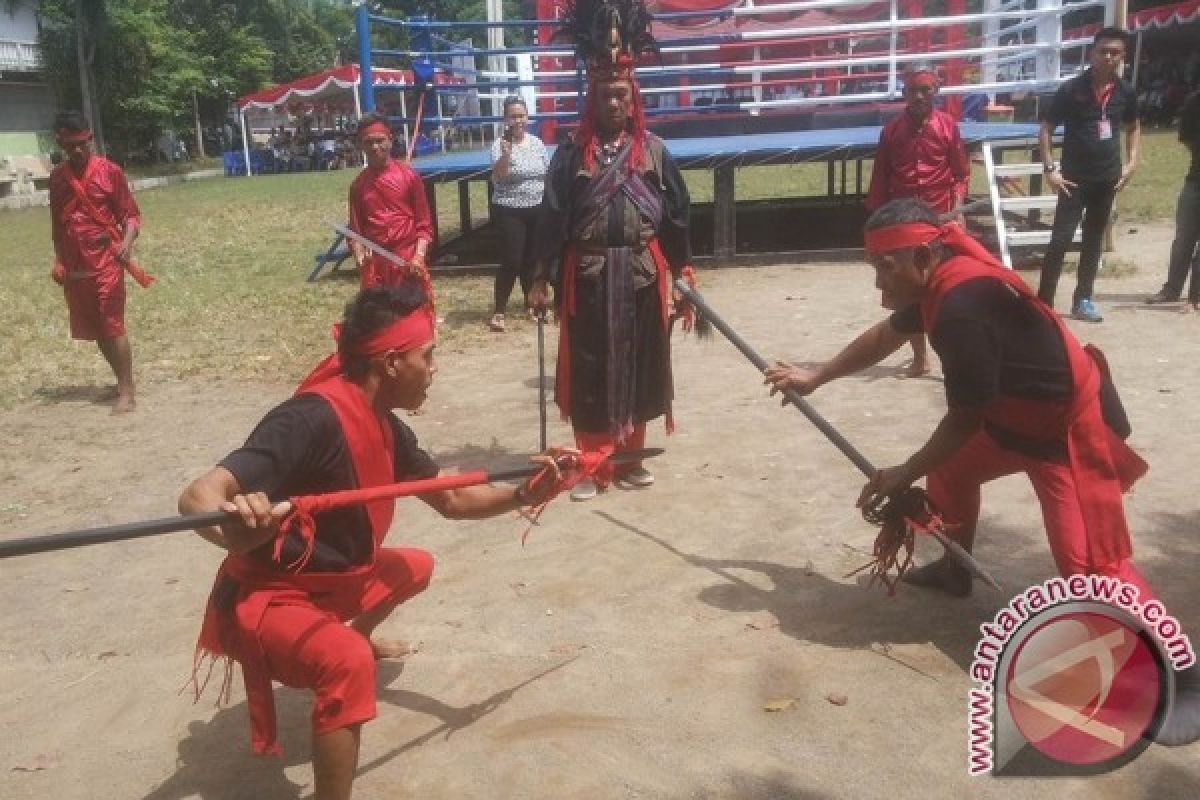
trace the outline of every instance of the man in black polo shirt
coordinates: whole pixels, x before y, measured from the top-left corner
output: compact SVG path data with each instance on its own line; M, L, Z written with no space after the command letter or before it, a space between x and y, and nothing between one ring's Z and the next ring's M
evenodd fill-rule
M1177 202L1176 233L1171 252L1167 279L1160 291L1145 301L1151 304L1173 302L1179 300L1190 270L1191 278L1187 299L1182 311L1187 312L1200 311L1200 258L1194 258L1197 244L1200 239L1200 91L1192 94L1184 104L1180 117L1179 140L1190 148L1192 157L1190 170L1187 174Z
M1082 219L1083 231L1076 286L1070 311L1074 318L1092 322L1101 322L1103 317L1092 299L1093 286L1100 259L1104 232L1110 218L1115 194L1125 186L1137 165L1140 137L1135 91L1118 74L1127 50L1127 33L1117 28L1104 28L1095 35L1087 70L1060 86L1042 119L1039 140L1047 184L1058 194L1051 241L1044 256L1038 296L1052 308L1065 254ZM1061 164L1054 162L1052 136L1059 124L1064 128ZM1120 127L1126 127L1126 163L1122 165L1120 146Z

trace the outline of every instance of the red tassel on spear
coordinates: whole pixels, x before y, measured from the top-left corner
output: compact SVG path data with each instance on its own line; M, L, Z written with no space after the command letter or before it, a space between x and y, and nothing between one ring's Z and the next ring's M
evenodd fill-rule
M555 478L551 468L540 464L500 471L477 471L311 496L289 498L294 512L281 523L281 531L296 527L303 535L305 527L312 528L311 515L337 508L447 489L534 477L533 484ZM237 512L213 511L60 533L0 541L0 559L11 557L139 538L218 525L238 519ZM602 455L598 454L568 455L556 460L563 477L553 487L552 497L595 472L603 463L637 462L664 453L660 447ZM530 523L535 522L549 500L545 500L534 508ZM295 569L303 564L292 565Z
M999 583L963 548L946 535L947 526L925 492L918 487L910 487L885 501L863 507L863 517L872 524L881 527L874 544L872 561L850 574L871 569L871 585L877 580L887 586L890 594L894 594L897 582L911 564L916 534L921 533L931 535L941 543L948 553L977 577L996 590L1001 590ZM788 389L783 391L787 401L801 411L868 479L878 472L873 464L826 420L796 390ZM769 364L707 305L699 293L682 280L676 280L675 286L701 315L706 318L763 374L768 370Z

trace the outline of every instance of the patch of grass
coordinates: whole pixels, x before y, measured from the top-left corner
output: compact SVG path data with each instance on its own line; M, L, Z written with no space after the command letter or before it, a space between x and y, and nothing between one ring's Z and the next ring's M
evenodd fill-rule
M296 380L331 348L330 327L358 286L353 274L305 283L314 255L327 249L332 237L328 222L344 220L347 189L357 170L347 170L242 178L216 178L137 193L145 224L138 248L139 260L161 280L146 292L129 283L129 321L139 379L149 381L250 374L259 379ZM0 340L0 358L8 367L0 378L0 406L26 401L37 393L111 383L111 375L92 344L70 342L61 292L47 277L53 256L47 208L0 211L6 266L0 298L9 335ZM1146 134L1141 168L1118 202L1125 221L1170 218L1188 156L1171 131ZM442 344L450 349L481 343L490 300L490 277L438 277L439 312L445 316ZM827 167L819 163L737 170L738 199L824 195ZM437 189L438 213L443 239L456 234L459 226L456 185L440 184ZM712 173L688 171L685 175L696 202L712 201ZM486 216L486 187L478 181L470 186L474 219L479 224ZM1133 265L1109 258L1106 275L1128 274ZM864 187L871 172L865 164Z
M1177 130L1148 130L1143 132L1141 151L1138 168L1130 182L1117 198L1118 213L1124 222L1174 219L1176 202L1190 161L1190 154L1185 146L1178 141Z
M223 168L223 159L219 157L209 157L207 158L196 158L186 162L161 163L155 164L130 166L125 170L130 179L176 175L197 171Z
M250 178L216 178L137 193L145 225L137 247L137 257L160 281L146 291L129 282L128 322L140 381L253 374L258 379L296 380L332 347L330 328L358 287L354 273L306 284L314 255L327 249L332 237L328 222L345 220L345 195L356 170L343 170ZM0 297L10 335L0 340L0 357L9 367L0 378L0 405L30 400L35 392L111 383L111 375L93 344L70 341L61 290L47 277L53 256L48 208L1 212L8 266ZM439 312L447 315L442 342L451 346L481 325L490 302L490 278L438 278ZM455 186L439 188L439 217L446 235L454 234L458 225Z

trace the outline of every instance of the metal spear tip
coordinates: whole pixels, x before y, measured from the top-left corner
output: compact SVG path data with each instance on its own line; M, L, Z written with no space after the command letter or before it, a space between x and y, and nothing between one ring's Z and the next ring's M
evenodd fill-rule
M960 545L939 531L934 530L930 533L942 544L948 554L955 559L975 577L981 580L996 591L1003 591L998 581L969 553Z
M665 448L645 448L636 450L616 452L609 456L608 461L615 464L635 462L648 458L656 457L665 453Z

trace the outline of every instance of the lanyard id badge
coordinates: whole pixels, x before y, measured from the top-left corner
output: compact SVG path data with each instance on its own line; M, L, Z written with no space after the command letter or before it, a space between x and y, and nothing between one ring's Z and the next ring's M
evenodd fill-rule
M1096 134L1098 141L1105 141L1113 138L1113 132L1111 122L1107 115L1107 109L1115 88L1115 83L1110 83L1099 92L1095 93L1095 98L1099 107L1100 115L1097 121Z

